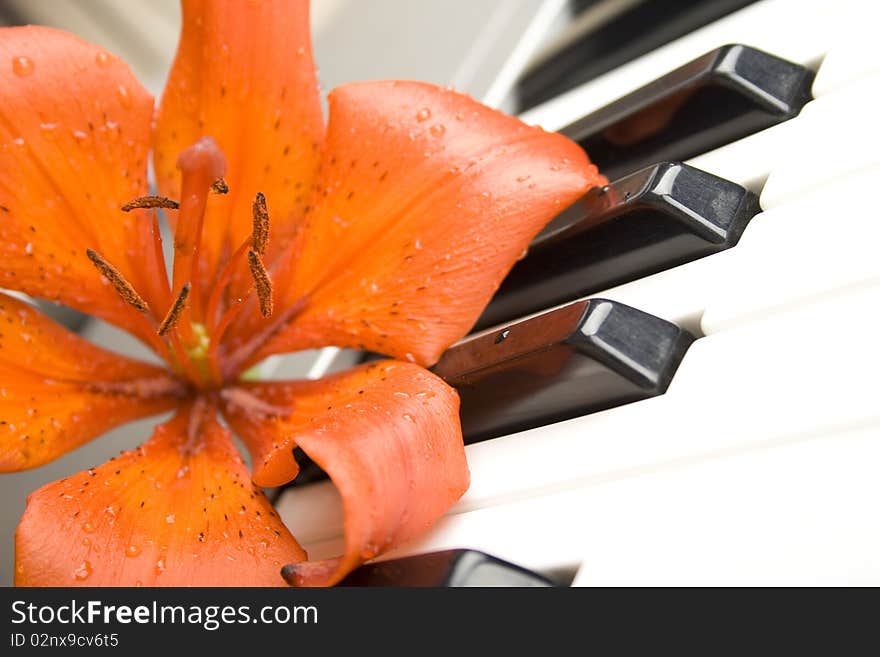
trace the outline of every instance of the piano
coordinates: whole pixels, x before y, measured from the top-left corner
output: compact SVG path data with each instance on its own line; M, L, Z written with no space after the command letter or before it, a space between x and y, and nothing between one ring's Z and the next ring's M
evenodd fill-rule
M534 124L563 132L585 146L613 183L590 192L546 227L502 286L471 334L449 349L435 369L462 395L462 418L472 479L470 489L430 532L352 573L346 584L510 585L836 585L880 583L880 478L875 474L880 458L880 256L880 220L865 196L880 182L880 55L869 32L879 23L880 7L863 0L698 0L673 4L642 0L549 0L541 5L483 97ZM321 476L281 490L277 504L282 517L314 559L342 552L343 530L338 494ZM326 348L309 364L312 377L349 366L368 355Z
M880 6L867 0L506 0L469 4L468 15L480 29L453 16L447 27L478 39L468 48L459 37L450 41L448 61L436 65L453 85L545 129L561 131L584 145L613 183L590 192L549 224L508 277L470 335L449 350L435 370L459 389L472 483L468 491L428 533L350 574L344 585L525 586L672 585L880 585L880 524L874 502L880 498L880 409L877 376L880 366L880 222L866 196L880 180L880 56L873 42ZM314 559L340 554L343 543L342 513L333 485L306 464L295 484L277 492L277 509ZM110 456L149 429L149 423L123 429L43 469L7 477L3 494L10 499L2 525L14 527L25 491ZM349 367L370 355L333 348L269 360L265 373L281 377L318 376ZM76 314L57 318L99 343L149 358L133 340ZM363 34L375 4L350 2L344 29L316 47L337 50ZM433 25L450 14L443 2L420 7L406 19ZM141 30L144 16L123 12L114 18L136 21L133 34L176 36L167 26ZM155 44L143 44L146 56L130 60L156 63ZM404 74L384 61L372 76ZM11 582L10 554L0 568Z

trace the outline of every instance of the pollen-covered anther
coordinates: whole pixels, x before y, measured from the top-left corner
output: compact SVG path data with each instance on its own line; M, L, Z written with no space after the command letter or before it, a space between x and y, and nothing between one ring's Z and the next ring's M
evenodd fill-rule
M265 196L262 192L258 192L255 197L252 207L253 217L252 242L253 249L260 255L264 256L269 237L269 215Z
M146 301L139 295L130 282L126 280L122 273L106 260L103 256L91 249L87 249L86 254L96 268L113 286L122 299L139 311L144 313L149 312L149 307Z
M220 177L213 182L211 186L211 192L215 194L226 194L230 191L227 183L224 178Z
M128 212L134 209L139 209L144 208L149 209L156 208L179 210L179 203L166 197L152 195L148 195L133 199L121 206L121 211Z
M259 254L255 249L248 250L248 260L251 273L253 277L257 294L259 300L260 310L263 317L267 317L271 316L273 309L272 287L271 280Z
M188 282L182 286L182 287L177 297L163 320L157 329L157 333L162 337L177 324L184 309L190 292L191 284Z

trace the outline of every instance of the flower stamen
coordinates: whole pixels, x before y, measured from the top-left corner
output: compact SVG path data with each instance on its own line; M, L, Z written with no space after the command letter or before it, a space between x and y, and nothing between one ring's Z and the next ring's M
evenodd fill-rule
M215 194L227 194L229 190L228 185L223 177L219 177L211 184L211 192Z
M176 326L186 305L186 302L190 292L191 286L188 281L182 287L178 295L165 317L162 321L157 329L158 335L163 336L170 330Z
M87 249L86 254L96 268L113 286L123 300L140 312L144 313L148 313L150 309L146 301L139 295L130 282L126 280L122 273L106 260L103 256L91 249Z
M260 307L260 311L263 317L268 317L272 315L273 310L272 287L271 280L259 254L255 249L248 250L248 260L251 273L253 277Z
M179 206L178 202L166 197L151 195L138 197L128 202L121 206L121 210L125 212L129 212L134 209L142 208L147 209L157 208L178 210Z
M253 248L260 256L264 256L269 237L269 215L265 196L262 192L258 192L254 200L252 208L253 214L253 223L252 240Z

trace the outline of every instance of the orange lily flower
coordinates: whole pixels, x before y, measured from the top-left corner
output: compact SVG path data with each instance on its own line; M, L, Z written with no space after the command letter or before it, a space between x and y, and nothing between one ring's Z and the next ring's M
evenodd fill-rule
M184 0L180 46L155 121L153 100L120 59L70 34L42 27L4 28L0 38L0 286L89 312L134 334L164 358L166 368L142 363L91 345L13 297L0 294L0 472L37 467L129 420L178 409L140 448L33 492L15 534L17 585L283 585L282 565L290 584L333 585L356 566L426 529L464 493L469 481L455 391L425 368L468 331L514 262L547 220L602 178L576 144L504 115L454 91L416 82L384 81L345 85L329 94L329 120L324 125L310 45L307 2L274 0L240 3ZM345 554L311 563L258 487L283 485L298 474L293 448L299 447L328 473L342 495L346 530ZM270 355L329 345L371 350L391 357L318 381L244 381L241 374ZM174 231L173 264L166 273L155 208L166 208ZM247 447L254 467L249 473L230 439L234 430ZM148 196L147 163L151 147L160 196Z

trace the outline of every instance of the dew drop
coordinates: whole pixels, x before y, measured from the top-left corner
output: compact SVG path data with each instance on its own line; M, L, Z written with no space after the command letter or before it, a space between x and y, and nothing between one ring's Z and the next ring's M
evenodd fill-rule
M90 539L86 537L87 538L83 538L81 543L82 543L83 546L87 547L91 545L91 543Z
M117 89L117 93L122 107L126 109L130 109L132 105L132 99L127 88L123 85L119 85Z
M98 51L100 52L96 53L95 60L98 66L105 68L110 65L111 59L108 53L103 51Z
M414 424L417 423L415 419L412 415L408 414L403 414L403 418L408 421Z
M436 137L441 137L445 133L446 129L443 124L436 124L430 127L430 132Z
M165 557L161 557L157 560L154 571L157 576L162 574L165 571L166 567Z
M175 521L175 516L174 514L170 514L165 517L166 524L167 523L172 525Z
M127 557L134 557L138 556L141 552L141 548L138 546L133 544L126 547L125 553Z
M83 524L82 528L84 532L88 533L92 533L95 531L95 527L89 522L87 522Z
M409 394L405 392L399 391L395 391L397 392L393 392L394 396L405 399L409 398Z
M34 73L34 62L30 58L22 56L12 58L12 69L15 74L20 77L27 77Z
M419 110L416 116L417 122L423 122L427 120L431 117L431 110L426 107Z
M92 571L92 564L88 560L84 560L80 565L74 572L74 578L78 581L83 581L91 575Z
M30 256L33 252L33 244L29 242L25 244L25 253ZM34 409L29 409L32 410Z

